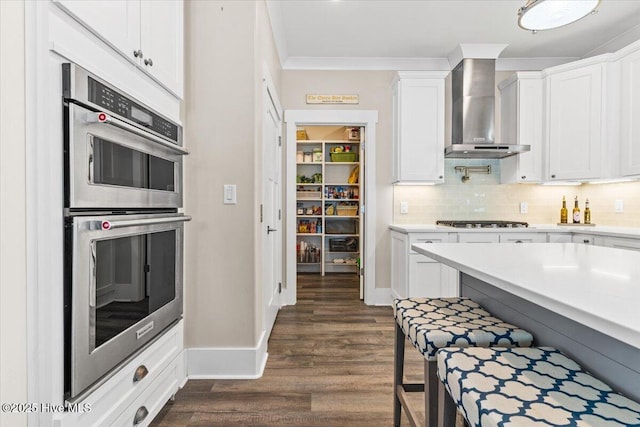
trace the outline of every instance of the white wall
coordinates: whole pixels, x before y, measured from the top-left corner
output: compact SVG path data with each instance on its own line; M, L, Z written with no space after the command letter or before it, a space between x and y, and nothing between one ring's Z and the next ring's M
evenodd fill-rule
M26 192L25 129L25 36L24 3L17 1L0 1L0 105L0 403L27 403L26 294L26 211L25 196ZM0 426L27 426L26 413L8 413L1 411L0 416Z
M185 212L193 217L193 221L187 224L185 242L185 341L188 348L250 348L258 346L262 328L261 251L259 212L261 189L262 69L265 62L277 87L280 80L280 71L264 2L191 1L185 3L185 73L186 77L184 109L186 145L191 153L185 160ZM237 205L223 205L223 184L237 184Z
M300 71L284 70L282 76L282 103L284 109L306 110L325 109L377 110L379 119L376 130L376 181L372 183L367 181L366 185L374 186L376 191L376 236L364 236L368 239L375 238L376 260L376 288L388 288L390 281L390 237L388 227L392 220L392 208L393 204L392 183L391 82L395 72L383 71ZM359 105L306 105L306 97L307 93L332 94L359 94Z

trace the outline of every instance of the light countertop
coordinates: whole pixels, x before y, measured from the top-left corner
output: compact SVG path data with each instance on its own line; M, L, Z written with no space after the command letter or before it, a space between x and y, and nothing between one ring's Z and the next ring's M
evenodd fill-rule
M531 224L526 228L455 228L451 227L426 224L393 224L388 227L392 230L404 233L424 233L428 232L449 233L521 233L530 232L569 233L585 233L589 234L631 238L640 238L640 228L604 226L561 226L549 224Z
M640 252L589 245L568 243L523 243L517 244L432 243L411 245L413 250L504 290L562 315L640 349Z

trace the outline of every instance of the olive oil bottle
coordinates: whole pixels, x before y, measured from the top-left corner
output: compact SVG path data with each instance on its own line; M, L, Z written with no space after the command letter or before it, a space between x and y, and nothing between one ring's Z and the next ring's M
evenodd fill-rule
M568 217L568 210L566 206L566 201L565 196L563 196L562 203L562 207L560 213L560 223L565 224L567 223Z
M589 201L587 198L585 202L584 219L584 224L590 224L591 222L591 214L589 205Z
M578 199L576 195L575 199L573 211L573 223L577 224L580 223L580 209L578 205Z

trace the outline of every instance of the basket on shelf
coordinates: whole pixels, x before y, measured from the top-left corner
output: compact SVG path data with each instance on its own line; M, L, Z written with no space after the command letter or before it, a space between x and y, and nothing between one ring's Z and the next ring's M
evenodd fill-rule
M297 191L295 196L299 199L320 199L322 194L320 191Z
M358 206L344 206L338 205L336 208L337 216L356 216L358 211Z
M334 162L356 162L357 160L357 153L355 152L333 152L329 155L331 156L331 161Z

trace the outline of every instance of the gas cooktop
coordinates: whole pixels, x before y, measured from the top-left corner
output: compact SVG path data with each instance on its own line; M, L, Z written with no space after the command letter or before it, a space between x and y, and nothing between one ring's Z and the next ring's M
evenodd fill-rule
M524 222L512 221L488 220L437 220L436 225L458 228L524 228L528 227L528 223Z

